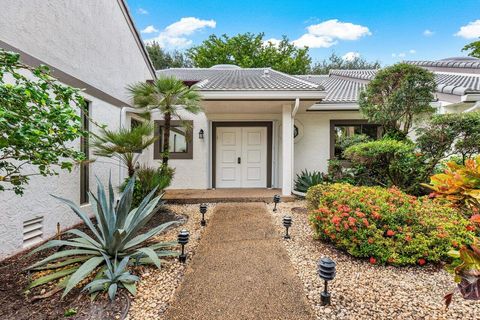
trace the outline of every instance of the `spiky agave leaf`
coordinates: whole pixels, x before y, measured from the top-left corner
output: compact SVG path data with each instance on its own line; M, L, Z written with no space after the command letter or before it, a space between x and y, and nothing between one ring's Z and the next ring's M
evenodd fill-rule
M101 289L101 277L106 276L112 279L119 276L118 287L126 287L129 291L134 292L136 288L132 284L136 278L128 273L115 274L116 270L125 270L131 256L145 264L154 264L159 268L161 264L160 257L177 256L178 252L164 249L176 246L176 242L150 244L142 248L142 244L171 226L179 222L169 222L155 227L140 235L139 230L144 227L155 213L155 209L163 195L155 197L156 190L152 190L150 194L144 198L138 208L130 210L135 177L131 177L116 206L111 179L109 179L108 196L102 183L98 180L97 196L92 195L97 222L96 226L72 201L56 197L66 204L82 219L94 235L91 236L77 229L72 229L67 232L77 237L66 240L52 240L36 249L32 253L53 247L66 246L67 250L57 252L42 260L30 266L28 270L53 270L65 267L68 271L56 271L36 282L35 286L60 278L63 273L68 273L60 286L65 287L64 296L85 279L93 273L97 274L94 284L88 287L90 292L96 292ZM112 264L110 260L116 261L117 257L124 259L118 264ZM109 291L111 295L116 293L115 287Z

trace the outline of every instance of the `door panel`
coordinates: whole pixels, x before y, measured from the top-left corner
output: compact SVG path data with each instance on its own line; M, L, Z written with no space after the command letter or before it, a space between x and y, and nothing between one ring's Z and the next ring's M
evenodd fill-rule
M242 132L242 187L266 187L267 151L267 127L243 127Z
M221 188L249 187L250 188L256 187L263 188L267 186L266 180L267 176L267 127L217 127L216 156L216 187Z
M241 187L241 167L237 162L238 157L241 157L241 128L229 127L221 127L217 129L217 137L216 146L217 150L216 155L216 187L221 188L230 188Z

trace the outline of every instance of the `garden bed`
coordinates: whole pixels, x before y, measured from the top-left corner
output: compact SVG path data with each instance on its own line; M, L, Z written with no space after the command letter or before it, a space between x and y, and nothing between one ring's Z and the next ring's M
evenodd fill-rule
M35 319L47 320L64 318L65 312L69 310L74 314L68 319L120 319L127 313L131 298L123 291L112 304L105 295L100 295L95 301L91 302L90 298L81 292L81 288L75 288L65 298L61 300L62 290L47 298L31 301L34 296L43 295L49 292L52 288L45 285L34 288L25 295L24 291L29 282L29 276L27 272L22 272L25 268L55 252L55 248L39 252L29 256L27 255L30 250L19 254L0 262L0 280L2 284L0 288L0 319L30 320ZM160 209L141 231L142 232L166 222L177 220L184 220L177 208L164 207ZM89 230L82 225L77 228L89 234ZM164 239L164 235L160 235L158 239ZM174 232L170 229L167 233ZM180 226L174 229L183 228ZM63 239L68 239L66 235ZM134 273L139 273L136 269Z
M299 276L304 283L305 293L315 311L317 319L475 319L480 313L480 303L473 301L467 301L456 295L452 304L449 309L445 310L443 296L454 288L453 276L444 271L442 266L427 265L423 267L400 267L372 265L368 261L355 258L344 252L335 249L332 245L313 239L314 233L313 228L309 224L305 201L298 201L291 203L281 203L277 212L272 212L273 205L268 205L275 220L277 228L283 232L282 219L283 215L291 215L293 219L293 225L291 229L292 239L284 242L290 257ZM320 294L323 289L323 283L319 278L316 272L318 259L325 256L332 258L337 264L337 274L335 279L329 286L332 292L332 306L322 307L320 303Z
M159 269L153 266L149 266L141 267L140 280L137 286L137 294L132 303L128 317L129 320L159 319L164 319L164 313L172 299L176 290L182 281L186 270L195 252L204 229L200 225L201 217L199 213L198 205L169 205L169 209L177 214L187 218L185 224L169 230L161 236L162 241L168 241L175 240L180 229L187 229L190 233L190 240L186 247L188 255L186 264L181 263L176 259ZM207 220L211 219L213 212L213 205L208 205L208 210L205 216Z

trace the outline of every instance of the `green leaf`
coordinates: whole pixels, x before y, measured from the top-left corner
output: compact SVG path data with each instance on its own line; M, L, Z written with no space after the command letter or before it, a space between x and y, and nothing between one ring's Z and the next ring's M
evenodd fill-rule
M137 284L133 283L122 282L122 285L134 296L136 296L137 291L136 286L136 285Z
M60 271L48 274L35 280L28 285L27 289L30 289L40 285L48 283L52 281L73 273L79 268L77 267L72 267L74 268L60 270Z
M101 252L91 250L77 249L72 249L70 250L66 250L58 252L57 252L42 260L28 267L26 270L32 269L45 264L46 263L50 261L69 256L76 255L99 255L100 253Z
M86 277L104 261L104 257L93 257L81 265L78 269L70 278L65 289L64 293L62 294L62 298L72 289L80 282Z
M157 255L157 253L153 250L149 248L145 247L146 248L141 248L137 250L142 253L143 253L150 258L155 265L160 269L161 268L161 264L160 260Z

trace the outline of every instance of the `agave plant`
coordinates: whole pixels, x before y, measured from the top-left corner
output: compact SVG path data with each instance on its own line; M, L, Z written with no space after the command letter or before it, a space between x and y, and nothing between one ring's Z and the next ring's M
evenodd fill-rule
M130 257L124 257L119 264L116 258L112 263L108 257L104 255L104 258L107 266L105 270L102 278L96 279L85 286L83 290L93 294L103 291L107 291L110 298L113 301L116 295L118 288L124 288L134 295L136 294L136 283L140 279L136 276L129 273L127 267Z
M296 190L300 192L306 193L310 187L320 184L324 182L324 178L322 173L317 171L314 171L310 172L307 170L303 170L299 175L298 173L295 182L295 190Z
M129 180L116 205L111 179L109 180L108 197L101 182L97 179L97 196L90 193L95 213L96 226L78 206L71 201L55 196L54 197L67 204L85 224L91 232L92 237L75 228L66 232L77 237L66 240L52 240L36 249L32 253L54 247L65 247L65 250L57 252L27 268L29 270L52 270L54 271L33 281L28 288L65 278L57 285L65 289L62 297L84 280L93 276L100 276L108 265L107 261L129 257L138 264L153 264L160 268L162 257L174 256L179 255L177 251L165 250L176 245L176 242L146 244L145 242L177 222L169 222L153 228L145 233L139 234L140 229L145 226L155 213L155 209L163 194L154 197L156 189L152 190L143 200L137 208L131 209L132 198L135 176Z

